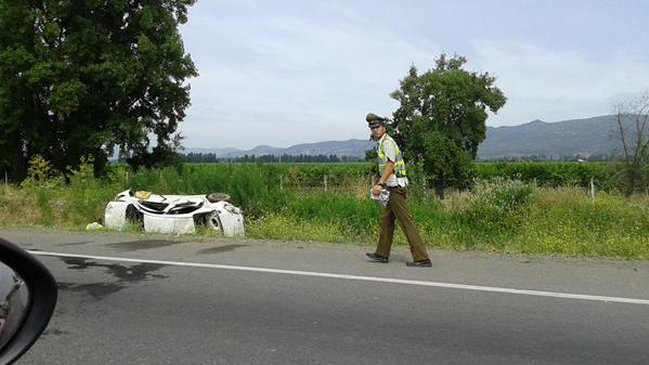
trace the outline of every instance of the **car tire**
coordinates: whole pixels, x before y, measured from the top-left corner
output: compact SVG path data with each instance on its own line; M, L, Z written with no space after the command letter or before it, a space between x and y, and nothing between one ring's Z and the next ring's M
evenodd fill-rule
M221 201L229 201L231 197L228 194L224 193L211 193L206 196L206 197L209 202L214 203Z
M142 213L136 209L134 205L131 204L127 206L125 215L126 221L135 225L141 228L144 228L144 218L143 213Z
M217 213L216 211L208 213L205 216L205 223L207 227L211 230L222 232L222 227L221 222Z

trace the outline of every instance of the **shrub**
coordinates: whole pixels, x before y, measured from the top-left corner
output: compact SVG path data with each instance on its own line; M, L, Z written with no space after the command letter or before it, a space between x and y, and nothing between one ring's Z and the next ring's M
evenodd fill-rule
M464 220L473 224L480 225L487 229L498 230L513 230L520 226L524 218L524 214L529 206L537 190L535 184L522 182L518 180L507 180L498 178L490 181L482 180L477 180L474 184L467 202L459 213Z
M64 184L64 180L60 173L52 167L50 162L46 160L40 155L35 155L29 160L28 175L26 179L21 184L22 187L27 188L32 188L36 187L43 188L51 188L60 187Z
M490 162L488 163L476 163L475 166L478 178L485 179L500 178L533 182L543 187L555 187L568 185L572 186L589 187L591 179L593 179L598 190L611 191L617 187L614 175L615 171L610 167L614 164L603 162L591 162L585 163L569 162Z

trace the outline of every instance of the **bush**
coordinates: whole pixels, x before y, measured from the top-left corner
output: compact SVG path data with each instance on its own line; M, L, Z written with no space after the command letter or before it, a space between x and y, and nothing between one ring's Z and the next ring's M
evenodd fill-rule
M473 224L482 225L484 228L499 231L504 230L515 230L520 226L523 220L537 189L535 185L531 183L527 183L516 180L507 180L498 178L489 181L483 180L477 180L471 190L471 194L468 199L467 203L459 213L464 220Z
M54 188L63 186L64 182L64 178L57 169L52 168L51 163L39 155L35 155L29 160L28 177L20 184L24 188Z
M543 187L576 186L585 188L589 187L591 178L593 179L598 190L611 191L617 188L617 182L614 176L615 172L611 163L601 162L591 162L585 163L571 162L490 162L488 163L476 163L475 166L478 178L487 179L500 178L514 180L520 180L526 182L533 182Z

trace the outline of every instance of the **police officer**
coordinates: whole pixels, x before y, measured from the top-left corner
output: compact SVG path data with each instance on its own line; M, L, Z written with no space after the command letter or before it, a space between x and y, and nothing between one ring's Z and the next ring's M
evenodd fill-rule
M380 218L380 234L376 252L366 254L372 262L388 263L393 239L396 218L399 222L409 243L414 262L407 262L406 266L417 267L431 267L432 265L420 235L412 220L411 216L406 204L406 189L408 182L406 175L406 166L399 148L393 139L387 134L386 125L386 119L369 112L366 117L373 139L378 142L377 154L379 160L378 164L380 177L376 185L372 186L372 194L377 197L384 188L389 192L389 198L387 206L381 209Z

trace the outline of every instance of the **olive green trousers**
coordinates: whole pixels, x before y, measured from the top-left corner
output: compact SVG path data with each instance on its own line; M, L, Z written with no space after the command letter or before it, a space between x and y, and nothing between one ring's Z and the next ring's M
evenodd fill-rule
M380 234L376 254L385 257L389 257L393 240L395 225L395 219L398 220L399 224L405 235L409 244L413 259L419 261L429 259L427 252L422 239L416 227L413 222L406 203L406 188L402 187L389 188L388 191L390 192L389 203L387 207L381 209L379 221L380 227Z

